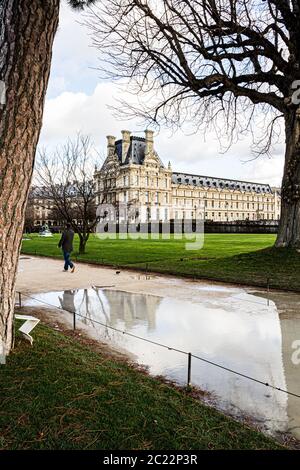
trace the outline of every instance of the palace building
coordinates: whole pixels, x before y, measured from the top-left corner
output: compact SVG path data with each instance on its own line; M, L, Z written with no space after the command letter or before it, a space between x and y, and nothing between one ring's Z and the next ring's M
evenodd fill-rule
M171 219L195 219L199 207L203 207L203 217L207 220L228 222L246 220L254 221L261 220L274 221L280 219L280 189L266 184L200 175L189 174L182 172L173 172L170 161L166 167L154 148L153 131L145 130L145 138L132 136L130 132L123 130L122 139L118 140L112 136L107 136L107 157L102 167L95 171L96 202L98 206L103 204L119 205L138 208L137 212L140 222L149 221L167 221Z

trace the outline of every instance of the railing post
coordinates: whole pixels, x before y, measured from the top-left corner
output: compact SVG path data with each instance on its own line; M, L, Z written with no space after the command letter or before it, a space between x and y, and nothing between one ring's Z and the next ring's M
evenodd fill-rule
M73 315L73 330L76 330L76 313L74 310Z
M191 383L191 362L192 356L190 352L188 354L188 372L187 383L187 387L190 387Z
M19 303L19 307L23 306L22 305L22 303L21 292L18 292Z

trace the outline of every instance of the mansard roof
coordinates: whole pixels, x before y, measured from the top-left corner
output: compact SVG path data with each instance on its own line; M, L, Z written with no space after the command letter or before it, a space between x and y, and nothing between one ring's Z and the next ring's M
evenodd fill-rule
M269 184L264 184L256 183L245 181L222 178L211 177L207 176L196 175L183 173L176 173L176 172L172 174L172 183L179 184L197 186L207 189L212 188L220 189L224 189L242 191L249 191L258 193L268 193L272 194L273 192Z
M122 139L116 141L115 146L116 152L120 165L126 165L130 163L142 165L144 162L145 157L146 139L141 137L131 136L130 139L130 145L126 156L124 162L122 162ZM164 166L161 160L158 156L156 152L154 152L160 162L161 166Z

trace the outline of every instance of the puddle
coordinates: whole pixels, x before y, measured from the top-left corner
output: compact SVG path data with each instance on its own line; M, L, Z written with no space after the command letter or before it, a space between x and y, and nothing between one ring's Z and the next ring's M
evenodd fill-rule
M165 376L184 385L187 380L187 356L112 330L98 324L92 320L171 347L191 353L290 392L300 395L300 296L288 293L268 293L231 287L204 285L190 287L203 296L193 301L139 293L133 293L101 287L38 294L34 294L35 298L76 313L76 328L84 329L91 337L110 342L114 346L133 355L138 363L148 366L150 373ZM191 383L212 394L219 408L236 416L243 414L252 417L267 433L288 432L300 440L300 399L269 388L196 359L192 358ZM73 315L57 310L57 316L69 325L73 325ZM24 305L32 306L43 304L29 299Z

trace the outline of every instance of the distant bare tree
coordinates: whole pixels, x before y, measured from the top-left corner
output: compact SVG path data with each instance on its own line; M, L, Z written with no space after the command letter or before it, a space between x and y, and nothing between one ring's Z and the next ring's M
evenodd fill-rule
M117 110L131 116L140 113L146 120L171 125L180 125L184 122L192 122L196 127L214 125L222 136L227 131L230 136L251 129L254 117L263 116L265 135L259 143L258 153L268 152L278 129L278 119L282 118L285 125L286 139L285 167L282 185L282 209L280 226L276 246L300 247L300 95L295 88L300 87L300 9L299 0L105 0L89 10L87 22L92 30L95 46L100 49L104 75L115 80L122 79L130 80L135 94L146 94L143 107L122 103Z
M79 253L85 253L86 244L97 223L94 182L94 172L95 152L93 148L89 137L79 134L75 140L69 140L62 146L49 156L46 150L40 150L35 171L36 180L48 204L51 202L53 219L70 223L74 231L78 234L80 242L79 247Z

